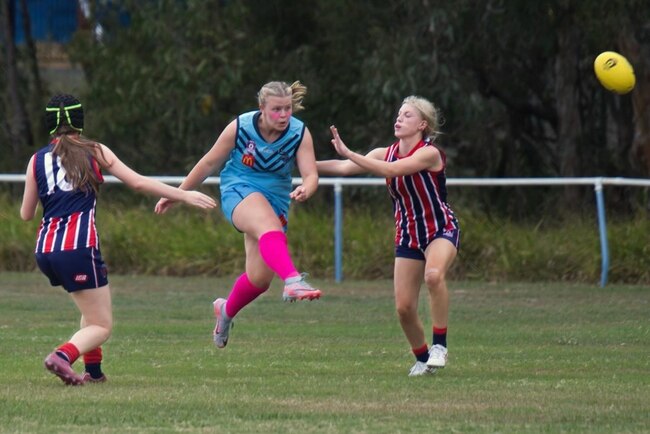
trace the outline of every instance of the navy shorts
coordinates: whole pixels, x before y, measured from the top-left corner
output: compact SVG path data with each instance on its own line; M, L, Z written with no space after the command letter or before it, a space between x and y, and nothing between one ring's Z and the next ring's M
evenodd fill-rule
M108 285L107 268L102 258L99 250L95 248L83 248L73 250L53 252L49 253L35 253L37 263L40 269L49 279L52 286L62 286L68 292L73 292L81 290L97 288Z
M395 257L408 258L406 259L426 260L424 253L428 245L423 248L411 248L406 246L396 245L395 248ZM454 229L450 230L443 230L436 233L431 241L440 238L450 241L455 247L458 250L460 246L460 229Z

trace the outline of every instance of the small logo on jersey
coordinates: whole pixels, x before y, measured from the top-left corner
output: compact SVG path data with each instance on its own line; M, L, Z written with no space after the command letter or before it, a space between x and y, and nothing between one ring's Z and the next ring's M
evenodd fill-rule
M280 214L282 215L279 215L279 219L282 225L282 226L286 226L288 222L284 214Z
M446 230L443 232L443 236L446 237L453 237L454 235L452 230Z
M86 283L88 280L88 275L84 274L76 274L74 277L74 281L77 283Z
M252 140L248 142L246 149L243 155L241 160L242 164L248 167L253 167L255 163L255 158L254 156L256 148L256 145Z
M248 154L244 154L242 157L241 161L243 165L250 167L253 167L255 162L255 159L253 155Z

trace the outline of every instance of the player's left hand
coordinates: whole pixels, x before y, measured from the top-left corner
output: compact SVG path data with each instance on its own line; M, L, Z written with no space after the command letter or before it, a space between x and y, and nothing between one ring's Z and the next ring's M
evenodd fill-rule
M343 157L347 158L351 152L344 142L341 139L337 129L333 124L330 128L333 138L331 142L335 149L338 154Z
M309 195L306 188L301 185L297 187L290 193L290 198L298 202L302 202L308 199Z

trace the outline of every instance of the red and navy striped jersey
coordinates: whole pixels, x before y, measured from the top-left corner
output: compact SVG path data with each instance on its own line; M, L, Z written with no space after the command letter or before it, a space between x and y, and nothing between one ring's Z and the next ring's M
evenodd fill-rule
M451 208L446 202L447 198L445 169L446 165L446 156L443 151L439 149L442 158L443 168L436 172L425 170L409 175L385 179L393 204L396 231L395 238L395 245L404 247L424 250L433 239L435 234L441 231L457 229L458 223ZM425 146L435 146L428 140L421 140L407 156L398 156L399 141L387 148L384 161L393 162L411 155L419 149Z
M73 189L71 184L67 181L65 168L61 165L61 158L52 152L53 143L36 152L34 156L33 173L37 183L39 199L43 207L43 217L38 230L35 253L46 253L100 246L95 224L96 194L92 189L85 191ZM104 181L97 163L93 158L92 164L99 182Z

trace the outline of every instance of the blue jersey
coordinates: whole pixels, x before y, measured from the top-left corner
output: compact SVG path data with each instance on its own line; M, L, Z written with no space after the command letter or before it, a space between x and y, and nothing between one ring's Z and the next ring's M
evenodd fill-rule
M246 184L262 194L271 202L279 201L288 207L290 199L292 171L295 165L296 154L304 136L305 127L304 123L295 117L291 117L288 126L279 138L270 144L264 140L258 128L259 111L252 111L241 115L237 119L237 130L235 147L230 154L230 158L220 173L222 194L240 184Z
M96 196L93 190L83 191L73 188L66 178L66 172L61 163L61 158L52 152L53 144L49 144L34 155L33 172L37 184L39 198L43 208L43 216L38 231L35 253L46 253L92 247L98 247L99 243L95 223ZM98 180L104 181L96 161L91 159Z

